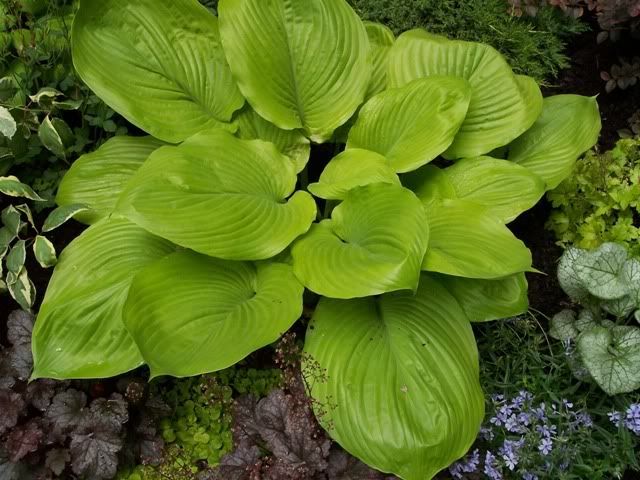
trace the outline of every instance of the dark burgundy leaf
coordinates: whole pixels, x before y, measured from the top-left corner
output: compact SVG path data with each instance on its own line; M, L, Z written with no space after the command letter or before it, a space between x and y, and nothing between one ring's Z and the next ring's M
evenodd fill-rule
M33 358L30 344L18 344L7 350L8 360L9 358L9 364L15 376L24 381L28 380L33 367Z
M66 467L66 465L70 460L70 452L66 449L54 449L47 452L45 466L51 470L54 474L59 476L63 472Z
M39 410L44 411L51 405L51 401L55 393L56 382L48 379L40 379L30 383L27 387L26 396L27 401L33 406Z
M379 472L373 470L359 460L339 449L332 449L328 462L328 467L326 472L329 479L336 480L385 480L385 476Z
M144 406L144 411L154 419L158 420L159 419L166 417L170 415L172 411L170 407L161 399L157 397L153 396L147 399Z
M0 435L4 434L7 430L16 426L19 417L26 406L25 403L20 395L8 389L0 389Z
M52 423L57 430L62 431L69 431L85 424L88 416L85 408L86 404L86 395L74 389L70 389L59 393L54 396L52 402L45 415Z
M20 463L15 463L10 461L6 452L0 450L0 479L5 480L32 480L33 476L26 466Z
M260 461L261 453L259 448L253 444L249 438L246 438L237 446L236 450L226 455L221 459L220 464L210 476L206 477L209 480L247 480L260 479L261 462Z
M234 427L233 425L234 444L240 444L248 437L252 439L256 442L259 442L261 438L255 411L257 406L258 400L254 397L250 395L245 395L236 399L234 403L233 411Z
M7 333L9 342L14 346L23 345L30 345L34 321L33 315L27 312L19 310L16 310L9 314L7 321L7 327L8 331Z
M121 431L122 425L128 421L128 404L121 395L117 393L113 393L108 399L100 398L93 401L90 406L91 422L95 425L99 426L103 429L111 430L116 433Z
M163 458L164 441L158 436L154 418L144 411L135 429L137 444L137 453L141 463L147 465L158 465L162 462Z
M37 451L38 448L44 436L44 434L39 425L36 421L32 421L26 424L18 426L12 429L7 438L6 443L6 448L8 452L10 461L14 462L18 462L28 454Z
M99 430L93 433L81 435L73 433L70 448L72 463L72 469L75 474L79 475L83 475L93 480L104 480L113 478L117 472L118 459L117 456L122 447L122 439L116 434L107 430Z

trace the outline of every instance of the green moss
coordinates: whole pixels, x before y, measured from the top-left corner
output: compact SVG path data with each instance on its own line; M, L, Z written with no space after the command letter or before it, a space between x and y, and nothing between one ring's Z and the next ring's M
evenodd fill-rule
M499 50L508 60L516 73L530 75L542 83L556 76L559 70L568 66L568 59L564 52L566 39L573 34L584 31L588 28L578 20L571 18L552 8L542 8L536 18L521 18L510 15L510 8L505 0L348 0L363 19L383 23L390 27L396 34L417 27L452 38L487 43Z
M593 151L577 162L573 175L547 195L555 209L550 216L546 226L556 234L560 244L564 246L571 245L586 249L595 248L605 242L615 242L624 244L634 256L640 254L640 139L623 139L616 144L615 148L602 154Z

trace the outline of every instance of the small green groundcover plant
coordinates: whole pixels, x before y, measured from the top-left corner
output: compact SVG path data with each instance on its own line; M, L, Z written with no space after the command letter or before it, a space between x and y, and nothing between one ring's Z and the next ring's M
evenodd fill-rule
M583 307L579 312L567 309L553 316L550 333L553 337L576 345L576 352L571 356L579 379L591 378L606 392L611 395L633 391L640 388L640 327L628 324L640 322L640 259L629 257L627 250L622 245L606 243L593 252L569 247L562 256L558 269L558 278L563 289L571 299Z
M640 139L620 139L613 149L601 154L591 150L576 164L574 173L547 195L554 209L546 226L555 233L560 244L564 246L572 245L584 249L593 249L606 242L624 243L632 255L640 256Z
M595 99L571 95L543 98L533 78L514 74L502 56L488 45L446 39L419 29L396 37L383 25L363 23L344 0L222 0L217 17L194 0L82 1L72 29L73 61L81 77L109 106L152 136L114 138L76 162L63 180L56 199L60 205L86 204L91 208L75 216L91 226L61 253L34 329L34 378L91 378L113 376L147 364L153 376L188 376L224 369L278 338L301 317L305 288L320 297L305 337L303 369L311 363L323 371L325 380L308 386L315 405L331 406L318 418L325 430L347 451L376 469L407 479L428 479L465 453L474 440L483 418L484 402L479 380L478 354L470 322L502 318L527 310L525 271L533 271L530 251L505 226L569 175L578 156L595 144L601 124ZM338 154L327 163L317 153L316 143L332 143Z

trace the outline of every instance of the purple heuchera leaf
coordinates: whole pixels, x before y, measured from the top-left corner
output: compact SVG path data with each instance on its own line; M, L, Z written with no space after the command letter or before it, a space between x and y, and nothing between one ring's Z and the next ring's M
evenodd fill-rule
M23 345L30 345L34 321L34 318L32 314L20 310L16 310L9 314L7 322L7 334L9 342L14 346Z
M59 476L64 470L67 464L71 459L69 451L66 449L54 449L47 452L46 457L45 466L53 472L54 474Z
M83 475L94 480L104 480L113 478L117 472L118 461L117 454L122 448L122 440L118 435L108 430L100 430L86 434L73 434L71 442L70 449L72 460L72 469L75 474L79 475Z
M26 399L31 405L41 411L45 411L51 405L51 401L55 393L56 382L48 379L35 380L27 386L26 393Z
M108 399L102 398L96 399L91 403L90 410L91 421L92 425L98 426L103 429L119 432L122 428L122 425L127 422L129 417L128 412L128 405L123 396L117 393L113 393Z
M209 475L203 477L199 480L251 480L255 478L260 479L261 461L261 450L246 436L237 446L235 450L229 454L225 455L221 460L219 467Z
M26 406L25 403L20 395L7 389L0 389L0 435L4 434L7 430L16 426L19 417Z
M51 405L45 413L46 418L51 421L56 430L61 431L69 431L85 424L87 419L86 398L85 394L74 389L70 389L59 393L54 396Z
M27 424L18 426L12 429L7 438L6 442L6 446L9 456L9 460L13 462L18 462L30 453L37 451L44 436L44 434L38 422L34 420L27 423Z
M338 449L332 449L328 460L327 477L333 480L384 480L386 477L379 472L373 470L359 460L343 451Z

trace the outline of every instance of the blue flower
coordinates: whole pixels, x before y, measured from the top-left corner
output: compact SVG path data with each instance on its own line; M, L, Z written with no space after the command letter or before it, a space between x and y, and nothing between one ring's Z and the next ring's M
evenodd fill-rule
M499 452L505 462L505 464L509 469L513 471L519 460L518 453L524 444L524 439L521 439L517 441L509 440L505 440L502 446L500 447Z
M524 472L522 478L524 480L538 480L538 476L534 474L529 472Z
M553 441L548 437L543 437L538 447L539 451L544 455L548 455L552 450L553 446Z
M497 467L496 461L496 457L489 451L487 451L485 456L484 469L484 473L492 480L502 480L503 477L501 472Z
M459 479L463 478L463 473L471 473L475 472L480 462L479 449L475 449L472 454L466 457L463 461L459 461L452 465L449 469L452 476Z
M631 404L626 411L626 417L624 423L625 427L637 435L640 435L640 404Z
M622 416L620 412L616 411L612 411L607 414L609 418L609 419L616 427L620 427L620 426L622 422Z

